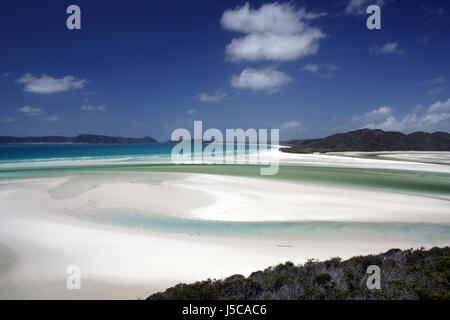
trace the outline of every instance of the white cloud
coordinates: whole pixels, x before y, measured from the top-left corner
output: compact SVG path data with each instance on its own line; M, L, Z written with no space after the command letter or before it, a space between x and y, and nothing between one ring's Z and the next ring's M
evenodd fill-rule
M293 120L289 120L291 121L286 121L280 124L279 126L281 139L288 139L297 138L300 136L300 132L304 131L304 129L303 124L299 121Z
M303 70L308 71L314 73L319 73L320 78L331 79L336 77L336 74L333 72L338 70L337 66L333 64L306 64L303 69Z
M21 112L28 116L36 116L44 114L45 112L43 109L39 108L33 108L29 106L25 106L17 110Z
M315 40L321 37L319 32L312 32L307 35L291 35L287 36L256 34L249 35L243 38L233 39L231 43L226 48L226 53L230 60L233 61L245 60L250 61L271 60L276 61L293 61L307 55L314 54L318 51L318 44L314 43Z
M106 109L106 107L102 105L96 107L96 106L87 105L83 105L81 108L81 110L88 111L105 111Z
M50 122L55 121L59 119L59 116L55 115L48 116L44 116L46 112L43 109L39 108L34 108L29 106L25 106L23 107L18 109L18 110L27 116L43 116L39 118L41 121Z
M224 99L227 95L226 93L219 91L215 91L217 92L209 93L201 93L196 96L198 100L202 101L203 102L216 102Z
M448 100L443 102L439 101L435 102L434 104L429 107L428 111L431 113L445 113L449 112L450 114L450 97Z
M232 10L225 11L221 20L222 26L226 29L249 34L254 33L268 33L284 35L285 34L293 34L306 28L304 20L312 20L325 14L306 13L305 9L297 9L290 4L268 3L263 5L258 9L251 9L249 3Z
M198 110L194 108L187 110L186 113L188 115L192 115L198 112Z
M226 54L228 59L232 61L258 61L262 60L283 61L291 61L296 60L304 56L314 54L318 51L318 40L325 37L320 29L308 25L309 21L325 14L306 13L305 9L297 9L289 4L281 4L277 3L265 4L258 9L252 9L247 2L245 5L234 9L225 11L221 20L222 26L226 29L246 34L246 36L233 39L226 47Z
M84 87L88 82L86 79L77 79L72 76L66 76L60 79L51 77L45 74L42 74L41 77L37 77L32 74L28 73L23 76L17 80L18 83L25 84L24 91L29 92L42 94L46 94L60 92L64 92L73 89L79 89Z
M285 131L290 130L294 130L301 131L303 128L302 124L300 121L296 121L292 120L294 121L289 121L283 122L280 126L280 130Z
M55 121L59 119L59 116L57 115L51 115L53 116L42 117L41 120L43 121L50 122Z
M404 54L404 50L400 49L397 42L389 42L381 46L374 45L370 48L370 52L371 54L380 55L395 55L400 56Z
M366 123L361 127L372 128L377 128L385 130L390 130L407 132L420 131L437 131L442 130L447 132L450 127L450 98L446 101L437 101L428 108L424 108L420 106L415 107L414 109L402 118L398 118L392 115L392 110L384 113L385 119L377 119L380 121L374 121L370 123Z
M353 117L355 121L368 122L370 122L384 120L390 116L394 113L394 111L391 107L387 106L383 106L377 109L366 113L362 115L356 116Z
M362 15L366 14L366 11L367 7L374 4L380 6L380 7L384 5L385 1L383 0L349 0L347 3L345 10L345 13L355 15Z
M318 64L308 64L304 66L303 70L309 71L314 73L318 71L320 68Z
M435 95L441 93L445 90L445 87L443 86L439 86L441 87L436 87L429 90L425 93L426 96L430 96Z
M291 79L288 75L280 71L270 68L258 69L248 68L243 70L240 75L236 75L232 76L231 81L231 85L236 88L244 89L259 90L267 90L271 92L275 92L281 87L290 81Z

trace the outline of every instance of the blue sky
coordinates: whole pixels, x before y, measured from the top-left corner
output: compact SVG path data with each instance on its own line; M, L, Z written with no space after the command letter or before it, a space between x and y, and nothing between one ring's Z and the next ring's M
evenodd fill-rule
M322 137L333 133L366 127L407 132L448 130L450 126L450 36L450 6L448 1L353 0L331 1L292 1L288 2L212 0L176 1L38 1L6 0L2 2L0 35L2 44L0 55L0 135L73 135L88 133L136 137L149 135L161 141L168 140L173 129L181 127L191 129L193 120L202 120L205 128L281 128L281 139ZM382 30L367 30L365 10L370 3L381 6ZM68 30L66 26L66 7L76 3L81 9L81 30Z

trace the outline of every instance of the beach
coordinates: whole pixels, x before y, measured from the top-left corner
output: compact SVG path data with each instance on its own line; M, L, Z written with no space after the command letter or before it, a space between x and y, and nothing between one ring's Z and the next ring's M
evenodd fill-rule
M450 153L424 153L411 159L405 152L397 159L363 158L360 153L344 154L287 154L272 150L258 155L267 162L280 161L280 176L260 177L258 166L221 165L174 166L158 158L154 161L77 161L63 160L59 163L39 162L3 163L0 176L0 299L133 299L142 298L181 282L191 282L213 278L223 278L237 273L247 276L252 272L288 261L299 264L311 259L326 259L337 256L345 259L356 255L375 254L393 248L413 248L450 245L450 167L444 164ZM67 269L70 265L79 266L81 271L81 290L66 289ZM440 163L420 162L424 157Z

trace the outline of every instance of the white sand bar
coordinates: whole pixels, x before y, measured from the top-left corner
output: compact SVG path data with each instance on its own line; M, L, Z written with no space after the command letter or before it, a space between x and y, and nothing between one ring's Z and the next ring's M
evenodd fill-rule
M146 183L125 175L106 177L94 184L88 177L75 176L13 180L1 180L0 188L0 299L23 298L28 299L86 299L107 298L134 299L162 290L179 282L189 282L211 278L222 278L237 273L247 275L251 272L287 261L302 263L310 258L325 259L335 256L346 258L356 255L376 253L393 248L425 247L450 245L448 234L424 236L416 235L415 226L425 223L444 227L450 224L449 196L445 195L391 192L381 190L299 183L266 179L198 174L169 174L164 180L164 174L158 173L159 183ZM96 221L84 217L85 213L98 211L136 213L143 217L156 215L173 219L213 222L294 222L329 221L343 223L328 233L318 227L303 234L276 234L271 235L221 234L146 228ZM283 154L283 161L324 165L332 163L342 166L378 167L397 166L436 172L445 171L448 166L400 161L350 158L330 155L297 155ZM346 231L345 222L412 224L401 232L390 234L379 227L371 231ZM82 290L68 290L66 286L66 270L69 265L80 266L82 274Z

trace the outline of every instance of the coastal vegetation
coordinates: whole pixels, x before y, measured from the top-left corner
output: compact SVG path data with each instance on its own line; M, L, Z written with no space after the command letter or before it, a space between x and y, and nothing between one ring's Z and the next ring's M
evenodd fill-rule
M356 151L450 151L450 134L443 132L436 132L432 133L418 132L412 133L407 135L400 132L395 132L391 131L387 132L377 129L373 130L369 129L361 129L355 131L335 134L322 139L293 140L286 142L289 148L281 148L281 151L291 153L331 152Z
M181 283L162 292L151 295L148 300L174 299L179 300L202 299L206 300L251 299L328 300L431 300L450 300L450 247L438 248L410 250L392 249L384 253L376 255L356 256L344 261L337 257L321 262L314 260L310 260L303 265L297 266L290 262L267 268L263 271L253 272L248 278L241 275L234 275L222 280L211 280L201 281L190 284ZM381 289L368 289L367 280L370 275L365 272L370 265L379 265L381 272Z

